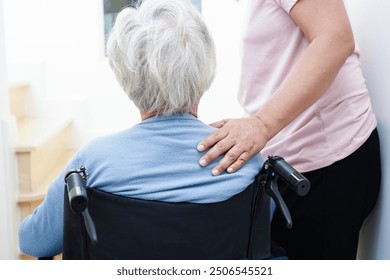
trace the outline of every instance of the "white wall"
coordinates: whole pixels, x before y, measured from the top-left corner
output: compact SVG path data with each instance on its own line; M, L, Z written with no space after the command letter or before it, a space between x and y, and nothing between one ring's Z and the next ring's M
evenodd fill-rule
M6 54L4 40L3 7L3 2L0 0L0 233L0 259L14 259L16 256L16 230L15 217L17 213L16 210L16 182L14 179L14 156L12 142L15 131L15 121L13 117L9 115L9 103L7 82L6 59Z
M378 203L375 210L363 227L361 234L361 239L359 253L359 258L366 259L390 259L390 151L390 116L389 112L390 96L390 38L389 34L390 18L390 1L378 0L347 0L348 7L352 24L358 44L361 50L361 57L363 69L371 96L374 108L378 121L378 127L381 141L382 167L382 187Z
M17 239L18 217L19 213L17 207L17 202L16 198L17 188L16 173L13 142L15 134L15 127L16 127L14 118L10 117L5 117L4 115L0 117L0 233L0 259L14 259L18 256L17 247Z
M97 0L85 0L81 1L73 0L64 1L54 0L4 0L6 31L7 54L9 75L10 82L27 81L31 83L32 89L28 100L27 115L45 115L50 116L69 115L74 119L76 140L72 145L76 147L88 140L89 136L97 131L104 133L124 126L129 115L129 103L117 86L106 64L103 50L103 1Z
M7 89L7 81L6 58L6 54L4 40L5 37L4 32L3 11L3 5L2 0L0 0L0 116L7 115L9 114L9 99L7 93L6 95Z
M199 117L207 123L226 118L242 117L242 110L237 100L237 95L240 71L240 54L242 29L244 25L243 21L244 17L247 0L202 0L202 10L206 23L210 29L215 41L217 53L217 71L215 80L212 86L202 99L199 110Z

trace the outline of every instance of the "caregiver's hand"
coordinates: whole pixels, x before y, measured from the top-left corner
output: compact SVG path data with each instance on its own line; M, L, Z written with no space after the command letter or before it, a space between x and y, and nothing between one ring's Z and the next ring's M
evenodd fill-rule
M263 124L261 120L255 117L249 117L251 118L227 119L216 122L210 125L219 129L212 133L200 142L197 147L198 151L202 152L208 149L207 153L203 155L199 161L200 166L206 166L212 162L218 157L223 154L225 154L223 157L212 170L212 174L216 176L220 174L225 170L229 173L233 173L239 169L252 157L258 153L264 147L268 140L266 136L263 132Z

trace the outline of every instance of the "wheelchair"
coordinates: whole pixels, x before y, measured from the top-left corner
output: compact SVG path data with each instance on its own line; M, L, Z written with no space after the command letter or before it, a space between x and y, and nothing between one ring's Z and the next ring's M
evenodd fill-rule
M282 248L274 245L270 237L271 215L271 198L285 217L287 227L291 228L293 224L290 213L278 190L278 180L282 179L300 196L306 195L310 188L310 182L279 156L269 156L253 183L242 192L225 201L205 204L189 203L175 203L137 199L110 194L97 189L87 187L88 172L84 167L68 172L65 177L64 204L64 214L63 259L80 259L157 260L266 259L286 258L287 254Z

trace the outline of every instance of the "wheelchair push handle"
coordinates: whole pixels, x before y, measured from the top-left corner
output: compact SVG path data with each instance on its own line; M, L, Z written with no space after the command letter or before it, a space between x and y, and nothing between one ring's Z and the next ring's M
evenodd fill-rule
M310 188L310 184L309 180L296 170L281 157L279 156L268 156L268 163L281 178L300 196L305 196L309 192Z
M86 186L85 181L80 173L80 171L69 171L65 177L65 183L67 188L69 200L70 207L74 212L78 213L82 213L87 207L88 203L88 199L86 191Z
M84 166L78 170L72 170L65 175L65 184L68 192L69 202L70 207L73 212L78 213L82 215L87 232L93 244L97 243L98 241L95 225L89 213L88 208L88 198L86 190L86 182L88 175Z

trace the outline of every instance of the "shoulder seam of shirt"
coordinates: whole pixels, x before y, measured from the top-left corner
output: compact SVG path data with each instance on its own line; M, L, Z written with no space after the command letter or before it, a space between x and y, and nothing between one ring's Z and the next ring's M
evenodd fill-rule
M294 6L299 0L285 0L287 1L279 0L275 0L278 6L279 6L288 13L290 13L291 10Z

